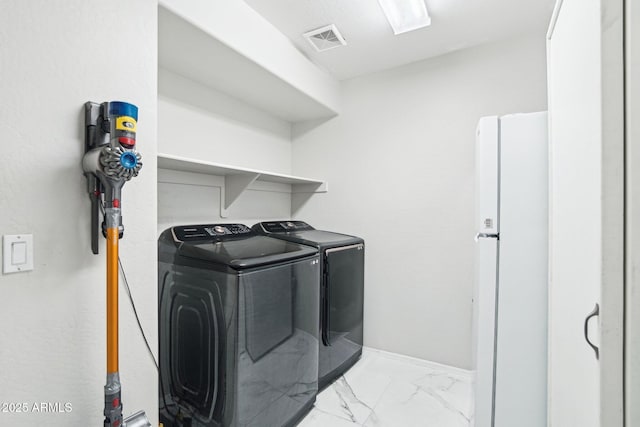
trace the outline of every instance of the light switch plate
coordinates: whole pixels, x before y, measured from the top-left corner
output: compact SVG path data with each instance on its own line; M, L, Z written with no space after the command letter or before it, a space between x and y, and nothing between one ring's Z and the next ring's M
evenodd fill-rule
M5 274L19 272L29 271L34 269L33 250L33 234L20 234L18 235L3 235L3 273Z

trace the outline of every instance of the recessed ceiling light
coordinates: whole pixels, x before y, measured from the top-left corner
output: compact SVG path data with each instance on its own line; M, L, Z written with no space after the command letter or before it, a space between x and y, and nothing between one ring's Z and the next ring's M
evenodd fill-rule
M425 5L424 0L378 0L381 7L393 29L395 35L411 31L430 25L431 21Z
M340 33L335 25L331 24L305 33L303 35L312 45L318 52L324 51L347 44L344 38Z

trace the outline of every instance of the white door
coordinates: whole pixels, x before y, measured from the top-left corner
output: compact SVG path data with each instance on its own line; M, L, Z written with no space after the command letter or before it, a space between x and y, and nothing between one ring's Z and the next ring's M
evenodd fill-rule
M626 427L640 426L640 348L640 277L638 273L640 266L640 119L640 78L640 4L635 0L626 0L625 42L626 50L626 132L626 195L627 199L626 232L627 245L626 262L626 330L625 342L626 358L625 377Z
M549 359L548 414L550 427L609 427L622 426L622 400L623 208L623 175L624 169L622 119L622 0L566 0L558 2L549 32L548 49L548 79L550 148ZM600 315L593 317L588 325L588 336L594 345L599 347L599 359L586 341L583 332L586 316L599 304Z

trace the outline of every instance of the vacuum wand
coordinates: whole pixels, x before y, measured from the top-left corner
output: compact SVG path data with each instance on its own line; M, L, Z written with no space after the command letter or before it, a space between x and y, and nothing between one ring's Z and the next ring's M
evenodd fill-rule
M124 421L122 413L121 390L119 371L118 323L119 319L118 307L119 241L124 231L121 212L121 194L124 183L137 175L142 167L141 156L135 149L138 111L136 105L115 101L100 104L89 102L85 103L85 119L86 123L85 142L85 152L82 163L84 172L88 183L88 190L91 201L91 211L92 253L98 254L98 236L99 204L104 196L104 220L102 224L102 232L107 241L106 297L107 377L104 389L104 427L151 426L142 410Z
M107 311L107 323L106 327L107 339L107 380L105 388L105 407L104 411L105 419L105 427L120 426L122 419L121 388L119 374L119 342L118 284L118 265L119 235L117 222L117 214L111 213L105 213L107 225L107 287L106 291ZM111 221L107 218L111 216Z

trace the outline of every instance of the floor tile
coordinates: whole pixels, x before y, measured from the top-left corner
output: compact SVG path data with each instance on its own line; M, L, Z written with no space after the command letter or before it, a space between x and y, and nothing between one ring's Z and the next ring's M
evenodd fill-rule
M456 409L451 407L438 395L429 390L411 384L407 382L394 380L384 394L364 424L365 427L394 427L398 426L409 427L469 427L469 419Z
M347 420L341 417L324 412L316 408L314 408L298 425L298 427L351 427L360 426L360 425Z
M365 348L361 359L346 373L317 396L315 407L299 425L303 427L328 427L355 426L378 427L468 427L472 418L472 388L470 372L430 362L391 353Z

